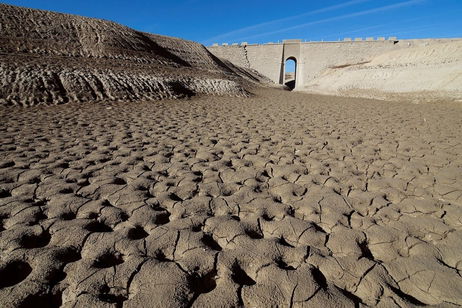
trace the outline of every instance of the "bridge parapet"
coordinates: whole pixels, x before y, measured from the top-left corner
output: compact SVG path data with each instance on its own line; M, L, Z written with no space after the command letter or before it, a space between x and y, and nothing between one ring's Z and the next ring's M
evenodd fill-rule
M220 44L218 43L214 43L208 47L231 46L246 46L273 45L296 44L306 44L329 43L333 43L346 42L350 43L355 42L373 42L394 41L398 41L398 37L392 36L387 38L383 37L368 37L364 38L360 37L353 38L349 37L344 38L337 41L310 41L299 39L294 39L282 40L282 42L273 42L250 44L247 42L235 43L237 42L229 43L225 42Z
M302 40L300 39L286 39L288 40L283 40L282 43L285 44L301 43L302 43Z

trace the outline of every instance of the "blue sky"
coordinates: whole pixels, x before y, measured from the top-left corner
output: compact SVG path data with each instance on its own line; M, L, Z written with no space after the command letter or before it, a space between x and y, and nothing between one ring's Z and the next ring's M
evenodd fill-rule
M14 0L2 2L10 4L74 14L111 20L129 26L138 30L188 39L205 44L243 42L255 43L276 42L284 39L295 38L309 41L336 40L348 37L396 36L402 39L409 38L462 37L462 0L339 0L310 1L238 0L215 1L209 0L146 1L136 0L127 1L111 0Z

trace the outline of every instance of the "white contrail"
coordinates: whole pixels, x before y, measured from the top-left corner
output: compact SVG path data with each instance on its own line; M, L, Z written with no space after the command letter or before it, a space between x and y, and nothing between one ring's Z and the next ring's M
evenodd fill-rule
M327 12L332 11L351 6L361 3L372 1L370 0L353 0L344 3L332 6L327 7L312 11L306 12L305 13L288 17L269 21L238 29L225 33L218 35L205 41L217 41L223 38L229 37L233 35L240 34L260 28L278 23L287 21L303 17L315 15Z
M273 31L258 34L250 36L246 36L245 39L253 38L275 34L282 33L301 28L313 25L345 19L355 17L373 14L385 11L413 5L421 3L427 0L410 0L394 4L366 10L348 14L319 20L301 24Z

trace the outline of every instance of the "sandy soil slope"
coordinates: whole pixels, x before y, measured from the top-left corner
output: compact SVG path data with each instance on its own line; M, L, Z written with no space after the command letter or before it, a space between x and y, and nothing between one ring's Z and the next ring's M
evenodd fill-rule
M0 104L13 105L59 104L74 101L159 99L191 96L198 93L243 96L248 94L245 88L247 84L265 80L253 71L237 67L214 56L203 46L194 42L140 32L112 22L70 15L23 8L0 4Z
M107 102L14 108L0 107L0 211L0 306L5 308L44 305L51 307L348 307L411 307L429 304L441 307L455 307L462 304L462 138L462 108L460 104L415 104L320 96L266 89L253 98L210 97L156 102Z
M305 90L312 92L340 95L370 97L392 99L407 99L426 100L449 99L462 100L462 41L440 42L433 42L429 40L412 47L389 52L360 63L346 63L342 65L331 67L325 70L322 75L306 85Z

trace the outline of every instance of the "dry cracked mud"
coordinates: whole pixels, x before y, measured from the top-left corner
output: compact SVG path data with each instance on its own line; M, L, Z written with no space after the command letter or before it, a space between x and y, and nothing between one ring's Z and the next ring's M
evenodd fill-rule
M25 109L0 107L0 306L5 307L191 307L364 307L409 307L429 305L453 307L462 305L462 138L462 108L460 104L413 104L318 96L265 89L252 98L199 97L189 100L150 102L107 102L33 107Z

